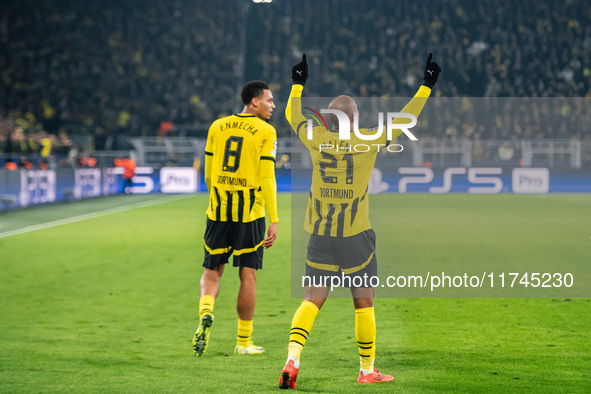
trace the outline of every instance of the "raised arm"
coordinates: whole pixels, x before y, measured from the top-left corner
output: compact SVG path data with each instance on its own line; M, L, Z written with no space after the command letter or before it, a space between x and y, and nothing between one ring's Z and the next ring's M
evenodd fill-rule
M432 61L432 53L430 53L428 57L425 69L423 83L413 98L400 112L411 114L418 118L427 100L431 93L432 89L437 81L441 69L437 63ZM410 123L410 118L395 118L391 123L400 124ZM393 131L392 140L396 139L403 131L398 129Z

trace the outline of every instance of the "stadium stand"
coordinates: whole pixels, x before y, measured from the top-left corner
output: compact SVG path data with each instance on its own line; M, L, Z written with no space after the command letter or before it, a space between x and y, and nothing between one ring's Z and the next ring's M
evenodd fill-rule
M445 70L434 95L448 97L591 97L591 8L583 1L474 2L469 0L451 0L439 2L326 0L276 1L270 4L229 1L147 1L105 2L25 0L4 2L0 19L0 153L23 154L39 153L42 138L52 139L52 149L67 157L69 150L127 150L132 148L124 136L170 136L203 137L211 120L237 110L236 88L246 80L261 79L270 83L278 103L285 103L291 82L286 79L292 64L305 51L319 72L310 76L308 94L325 97L346 94L359 97L412 95L418 85L426 52L433 51ZM468 138L472 140L514 138L574 138L591 141L591 129L554 127L541 116L525 115L516 135L509 136L503 120L474 129L464 127L466 122L445 129L429 128L430 136L443 139ZM584 125L588 115L579 108L564 108L571 124ZM289 134L281 115L271 119L281 137ZM83 134L85 147L67 140Z

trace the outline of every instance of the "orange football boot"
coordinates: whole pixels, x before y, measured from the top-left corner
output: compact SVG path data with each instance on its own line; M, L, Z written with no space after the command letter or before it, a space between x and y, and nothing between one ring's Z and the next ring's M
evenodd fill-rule
M279 382L279 389L296 389L296 380L298 375L299 369L296 368L294 364L294 360L289 360L286 364L281 373L281 376Z
M380 372L374 367L374 372L368 375L364 375L360 370L357 382L361 384L372 383L385 382L389 382L394 380L394 377L390 375L385 375Z

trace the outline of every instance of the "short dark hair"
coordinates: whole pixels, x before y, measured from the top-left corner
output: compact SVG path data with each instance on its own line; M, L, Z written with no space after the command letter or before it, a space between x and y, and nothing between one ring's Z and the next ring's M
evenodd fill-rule
M253 81L246 83L242 89L241 94L241 98L244 105L250 104L253 98L258 97L262 94L264 89L270 89L264 82L260 81Z

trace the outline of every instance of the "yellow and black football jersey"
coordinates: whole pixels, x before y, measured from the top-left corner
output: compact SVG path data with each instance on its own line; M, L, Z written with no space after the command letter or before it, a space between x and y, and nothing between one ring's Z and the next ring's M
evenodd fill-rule
M349 237L370 229L369 212L368 185L379 149L385 149L392 142L387 140L387 133L382 133L376 140L368 141L360 138L352 132L349 139L339 139L339 132L332 132L321 126L313 127L312 139L308 139L306 124L307 120L301 113L301 94L304 86L295 84L292 89L286 110L286 116L294 131L309 151L313 165L312 182L304 224L304 229L311 234L338 237ZM401 112L410 113L418 117L431 91L429 88L422 86L415 97ZM359 129L358 132L363 135L374 135L377 133L369 129Z
M210 199L207 214L210 219L217 221L249 222L265 216L265 206L261 188L260 160L267 160L275 161L276 153L276 131L274 127L265 121L251 114L236 114L216 120L210 127L205 150L205 154L211 156L211 174Z
M338 237L349 237L371 228L369 220L368 185L378 152L377 147L369 144L352 133L350 140L339 140L338 132L332 132L323 127L314 127L313 132L313 138L309 140L303 136L299 137L309 151L314 168L304 227L310 234ZM383 140L372 142L385 147L387 141L384 133ZM358 131L363 134L371 134L365 128ZM358 145L360 151L355 150Z

